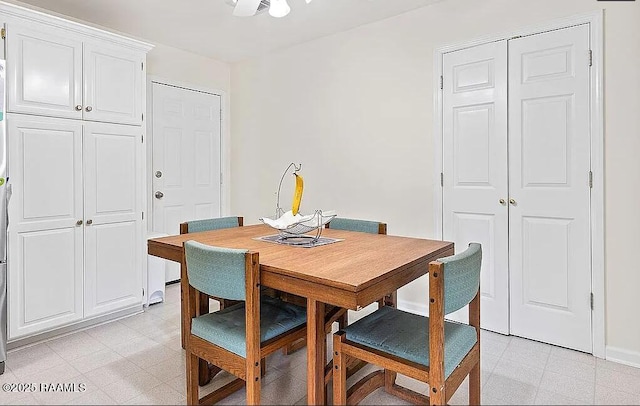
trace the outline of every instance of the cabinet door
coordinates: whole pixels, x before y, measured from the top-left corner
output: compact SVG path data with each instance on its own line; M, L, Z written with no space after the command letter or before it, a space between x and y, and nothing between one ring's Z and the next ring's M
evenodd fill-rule
M48 330L82 319L83 315L83 274L83 228L76 222L82 219L82 125L77 121L10 114L8 118L9 154L9 170L13 193L9 207L9 259L8 263L9 281L9 335L11 339Z
M141 131L139 127L97 123L86 123L84 132L85 214L85 317L101 314L142 303L142 258L145 247L142 235L142 192Z
M142 123L142 103L143 55L123 48L100 43L84 43L84 109L83 116L85 120L138 125Z
M8 111L58 117L81 119L82 115L82 42L67 34L62 30L50 27L40 26L37 30L26 26L9 24L7 28L7 65Z

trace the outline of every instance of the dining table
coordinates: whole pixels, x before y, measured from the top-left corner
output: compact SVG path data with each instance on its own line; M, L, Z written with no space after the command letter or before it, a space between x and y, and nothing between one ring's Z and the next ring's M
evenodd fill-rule
M428 263L437 259L454 254L454 243L429 239L328 229L322 229L321 237L337 241L328 244L308 247L288 245L259 239L263 237L278 234L277 230L262 224L217 230L176 235L148 240L148 254L181 263L181 288L182 336L185 337L185 317L187 313L185 295L188 288L184 257L183 242L192 240L212 246L251 250L259 253L261 286L305 298L307 315L307 403L317 405L326 404L325 393L325 368L327 363L325 321L325 306L333 306L354 310L359 310L407 284L428 273ZM428 293L425 288L423 300L428 301Z

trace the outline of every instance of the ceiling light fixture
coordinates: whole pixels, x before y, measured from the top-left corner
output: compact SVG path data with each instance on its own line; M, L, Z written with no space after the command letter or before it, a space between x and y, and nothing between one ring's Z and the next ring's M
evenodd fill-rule
M226 3L234 7L233 15L242 17L255 15L268 9L271 16L278 18L286 16L291 10L287 0L226 0ZM305 0L308 5L313 0Z
M286 0L270 0L269 14L273 17L279 18L286 16L291 10L291 9Z

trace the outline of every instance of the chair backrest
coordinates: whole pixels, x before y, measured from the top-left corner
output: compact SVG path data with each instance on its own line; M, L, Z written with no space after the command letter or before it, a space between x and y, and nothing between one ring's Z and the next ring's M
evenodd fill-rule
M180 234L214 230L237 227L243 225L243 217L222 217L221 218L217 218L198 220L190 221L180 224Z
M363 232L374 234L386 234L386 223L382 223L373 221L362 220L343 218L335 217L331 222L327 224L327 228L339 230Z
M245 300L246 296L245 275L245 258L246 250L223 248L210 246L192 240L184 242L185 255L189 284L199 291L211 296L234 300Z
M471 302L477 294L479 288L482 254L481 245L477 243L470 243L468 248L464 252L448 257L438 259L438 262L442 263L444 267L444 315L449 314L462 308Z

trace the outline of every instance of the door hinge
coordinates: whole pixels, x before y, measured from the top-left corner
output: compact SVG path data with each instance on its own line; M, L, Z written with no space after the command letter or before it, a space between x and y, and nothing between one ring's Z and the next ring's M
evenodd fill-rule
M0 37L3 39L7 38L6 37L6 30L5 28L1 28L0 31Z
M440 88L442 91L443 87L443 77L441 74L440 79Z
M144 135L141 135L141 143L144 143Z
M589 171L589 188L593 188L593 175L592 171Z
M142 220L144 220L144 212L141 213Z
M441 171L440 175L440 179L441 187L445 186L444 185L443 173Z
M141 120L144 121L144 115L142 112L141 116Z
M141 62L141 70L144 70L144 62Z
M589 50L589 66L591 67L593 64L593 54L592 50Z
M591 310L594 310L594 294L592 293L590 293L590 306Z
M145 295L145 290L146 289L142 288L142 296L144 299Z

